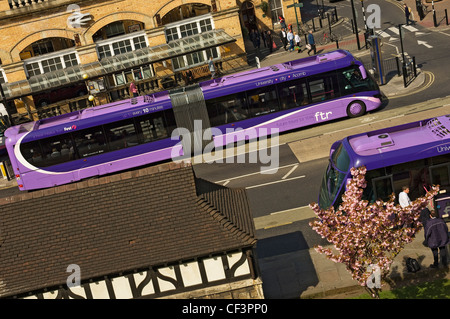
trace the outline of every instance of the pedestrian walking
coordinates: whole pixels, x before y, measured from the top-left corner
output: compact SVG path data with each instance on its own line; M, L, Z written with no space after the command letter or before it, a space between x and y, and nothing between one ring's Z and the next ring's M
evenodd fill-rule
M267 30L267 36L266 34L267 40L267 41L270 53L272 53L274 48L274 45L276 49L275 42L273 40L271 33L271 31L269 30Z
M308 37L308 42L309 48L307 49L309 49L307 53L308 53L309 56L310 54L311 53L309 52L314 51L314 54L316 54L316 48L314 36L312 30L310 30L307 39Z
M298 48L298 53L301 53L301 38L295 31L294 33L294 40L295 44Z
M280 37L283 44L284 49L287 50L286 45L287 47L287 34L285 28L282 28L280 33Z
M287 39L289 46L289 52L293 51L294 49L294 36L292 32L290 31L288 31L287 35Z
M211 79L214 79L215 75L215 68L213 60L213 58L211 55L208 63L209 70L211 73Z
M279 20L281 27L281 28L286 30L287 27L286 24L284 17L281 15L279 15Z
M260 46L260 35L258 31L259 30L253 30L253 44L255 48L255 49L259 50Z
M432 268L438 268L439 262L439 254L440 256L441 262L444 267L448 267L448 263L446 251L446 247L445 246L449 243L448 228L444 220L438 216L438 214L434 209L430 215L431 218L427 222L425 228L425 243L432 251L434 262L429 266Z
M399 203L402 208L405 208L411 205L411 201L408 194L409 194L409 187L405 186L402 187L402 192L399 193Z
M409 8L405 3L404 6L406 21L406 25L409 25L410 21L412 23L414 23L414 21L410 19L410 17L412 13L411 8Z

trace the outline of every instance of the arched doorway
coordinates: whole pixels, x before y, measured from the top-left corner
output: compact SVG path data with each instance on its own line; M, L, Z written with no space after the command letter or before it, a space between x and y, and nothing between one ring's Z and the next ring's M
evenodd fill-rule
M255 11L253 3L249 1L245 1L242 5L241 7L241 11L242 19L244 23L245 26L249 32L253 29L257 29Z

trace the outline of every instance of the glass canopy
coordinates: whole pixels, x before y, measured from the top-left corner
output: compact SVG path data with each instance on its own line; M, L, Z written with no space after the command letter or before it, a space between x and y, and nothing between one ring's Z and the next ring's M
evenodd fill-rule
M79 65L34 76L26 80L10 83L2 84L6 98L17 98L50 89L66 86L72 83L83 81L83 75L87 74L88 78L93 78L152 63L163 61L210 48L231 43L236 41L232 36L228 35L225 31L221 30L214 30L175 40L165 44L153 47L147 47L118 55L104 58L102 60L92 63L83 65Z

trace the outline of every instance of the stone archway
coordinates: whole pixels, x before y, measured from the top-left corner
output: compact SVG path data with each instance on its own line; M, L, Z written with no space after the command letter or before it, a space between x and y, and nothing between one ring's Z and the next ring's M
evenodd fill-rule
M255 9L254 4L250 1L244 1L241 6L241 17L245 27L246 27L249 32L254 29L257 29L256 20Z

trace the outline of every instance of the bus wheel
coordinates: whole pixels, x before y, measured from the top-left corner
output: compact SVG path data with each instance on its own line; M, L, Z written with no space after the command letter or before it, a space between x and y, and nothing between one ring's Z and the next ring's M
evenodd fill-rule
M352 101L347 107L347 115L350 117L357 117L362 115L365 114L366 110L366 107L364 103L360 101Z

